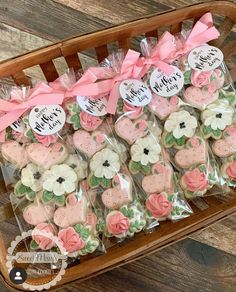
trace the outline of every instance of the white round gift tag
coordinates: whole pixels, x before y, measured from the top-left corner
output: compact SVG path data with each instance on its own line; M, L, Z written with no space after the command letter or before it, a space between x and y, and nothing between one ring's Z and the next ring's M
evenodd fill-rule
M107 98L105 97L95 98L91 98L83 96L77 96L77 102L81 109L89 114L90 114L94 116L103 116L107 114L106 107L107 109Z

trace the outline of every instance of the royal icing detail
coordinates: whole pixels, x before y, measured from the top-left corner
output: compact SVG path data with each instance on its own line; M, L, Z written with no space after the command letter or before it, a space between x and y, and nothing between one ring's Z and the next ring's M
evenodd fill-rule
M151 100L152 98L152 94L150 90L142 81L135 79L128 79L121 82L119 88L120 94L122 99L129 104L133 106L144 106L148 104Z
M29 124L33 131L40 135L44 136L45 135L51 135L56 133L60 131L63 127L65 123L66 117L66 116L65 112L61 106L57 105L40 105L35 107L31 110L31 111L29 115Z
M225 158L223 157L228 157L234 154L236 150L236 127L232 125L232 126L227 127L223 132L222 137L223 138L216 141L212 144L212 149L214 153L215 154L219 157Z
M204 45L194 49L189 53L188 58L188 62L191 68L195 70L206 71L210 71L215 69L220 66L223 61L224 56L221 50L215 47L206 45Z
M183 74L177 67L173 66L172 67L175 71L169 75L166 74L159 69L157 68L152 72L150 78L149 83L150 81L150 86L153 92L160 96L169 97L178 94L183 87L184 83L184 78Z

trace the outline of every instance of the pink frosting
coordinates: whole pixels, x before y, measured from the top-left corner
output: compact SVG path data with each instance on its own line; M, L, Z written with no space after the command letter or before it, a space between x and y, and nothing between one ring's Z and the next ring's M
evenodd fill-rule
M236 161L234 161L227 167L226 172L227 174L231 179L236 180Z
M129 229L130 223L128 218L123 215L120 211L115 211L113 212L107 216L106 221L108 232L115 235L119 235L125 232Z
M46 223L39 223L34 229L32 233L32 237L36 242L38 244L40 249L45 250L51 249L54 245L55 247L55 242L51 238L57 234L57 227L56 229L55 225ZM37 232L41 232L46 234L46 236L40 234L39 236Z
M234 135L235 137L236 133L236 128L233 126L229 126L225 128L225 132L229 133L228 134L228 135L232 135L233 136Z
M134 106L130 104L124 102L123 108L123 112L125 113L129 112L128 117L131 119L136 119L140 117L143 113L143 107L139 106Z
M201 191L205 190L208 186L208 182L206 174L202 172L197 168L194 169L190 171L188 171L184 174L182 178L184 183L189 191L193 192L197 191Z
M80 112L80 123L83 128L88 131L92 131L96 129L102 124L102 120L98 117L91 115L85 112Z
M55 143L57 141L58 137L55 135L45 135L45 136L37 134L38 133L33 132L35 137L39 143L40 143L47 147L51 144Z
M151 194L146 201L146 206L147 208L152 214L155 218L166 217L171 214L172 209L173 207L171 202L167 200L166 196L160 193L161 194Z
M91 212L90 211L87 215L86 223L89 225L94 226L92 227L96 227L97 221L97 217L95 213Z
M81 239L80 235L75 231L73 227L68 227L68 228L60 230L58 234L58 237L61 241L63 245L67 252L71 253L77 251L81 249L85 246L85 242Z
M210 82L210 78L212 74L212 72L210 71L204 72L196 70L192 70L191 77L191 81L193 86L197 87L201 87L209 84Z

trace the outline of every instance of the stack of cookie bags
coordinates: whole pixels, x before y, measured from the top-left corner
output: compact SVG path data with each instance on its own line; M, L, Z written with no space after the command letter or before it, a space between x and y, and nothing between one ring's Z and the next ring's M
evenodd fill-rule
M21 232L32 229L32 240L28 248L36 250L54 250L56 246L55 237L61 242L68 256L73 258L100 250L103 250L103 246L98 236L96 229L97 216L93 211L91 202L87 194L87 187L85 179L87 175L87 164L71 145L68 135L70 128L66 121L66 116L64 98L64 92L54 88L42 82L32 88L20 87L14 87L9 90L8 104L4 101L3 105L9 106L1 117L7 121L6 128L2 129L3 136L1 147L2 162L1 167L8 190L10 194L10 198ZM16 122L10 120L16 117L16 112L20 115ZM19 110L9 110L10 106L19 107ZM60 79L72 78L67 73Z

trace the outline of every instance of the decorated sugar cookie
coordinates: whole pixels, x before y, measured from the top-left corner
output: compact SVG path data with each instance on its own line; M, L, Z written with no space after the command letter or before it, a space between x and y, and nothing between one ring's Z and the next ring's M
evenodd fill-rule
M131 180L128 175L118 173L114 178L113 176L112 185L113 187L108 189L104 191L101 198L103 203L106 208L111 209L118 209L123 205L125 205L131 203L133 199L132 194L132 184Z
M148 106L151 111L161 120L163 120L167 118L171 113L179 110L180 103L179 98L178 96L173 96L170 98L169 99L165 97L159 96L155 94L154 93L151 101Z
M190 138L193 136L198 125L197 123L197 119L192 115L188 112L184 110L182 110L177 112L171 113L167 120L165 121L164 128L165 132L163 134L162 138L164 146L167 148L174 146L177 148L179 148L183 147L186 141L186 139Z
M66 199L66 206L61 207L56 210L54 214L53 219L56 225L63 228L68 228L66 227L72 226L78 223L85 223L87 219L87 209L88 209L87 205L87 201L84 195L80 199L76 193L71 193Z
M104 133L100 131L95 131L91 134L87 132L84 130L77 130L73 135L73 141L74 145L80 152L84 154L90 158L97 152L104 148L106 145L106 137Z
M182 187L186 197L190 199L195 197L198 196L202 196L215 184L217 179L216 176L215 171L210 165L208 166L205 164L198 165L200 166L190 168L190 170L187 170L181 178L180 183Z
M132 173L135 174L139 172L143 173L145 176L145 174L149 174L151 170L151 165L156 163L159 159L161 151L161 149L160 145L156 139L153 135L150 134L146 136L147 137L137 139L135 143L131 146L130 150L131 156L131 160L129 164L129 168Z
M65 195L69 194L75 191L77 186L78 181L76 172L69 166L66 164L62 164L58 165L54 165L51 169L44 172L43 177L43 191L42 200L44 203L55 202L58 206L64 205L65 201Z
M58 231L55 225L51 223L44 222L36 225L32 232L32 239L30 244L30 248L33 249L49 250L50 249L56 246L56 242L57 240L56 236L58 232Z
M105 188L109 188L111 185L112 178L119 172L121 165L120 158L119 160L119 155L114 151L108 148L106 148L96 153L92 158L89 165L90 167L91 173L89 177L89 184L91 188L97 187L100 185Z
M162 192L173 193L174 186L173 171L173 170L170 164L166 162L161 161L156 163L156 164L152 166L152 174L143 177L142 182L142 187L145 192L149 194L154 193L160 193Z
M86 178L87 177L87 173L88 163L81 158L78 154L69 154L67 158L63 163L68 165L76 172L78 181L82 181L81 180Z
M146 109L142 106L135 106L123 101L122 99L119 99L117 107L117 113L121 115L122 113L130 119L135 120L141 117L145 110Z
M193 166L194 165L202 164L207 162L207 146L205 140L198 136L194 136L188 140L184 147L184 149L179 150L175 155L174 159L177 165L182 168L189 168Z
M5 159L12 164L17 168L23 168L29 161L27 153L25 147L16 141L5 141L1 146L1 153L4 159Z
M211 137L215 139L217 139L221 138L222 134L222 132L227 126L231 125L233 121L234 109L229 105L228 101L224 99L225 100L219 100L211 104L203 111L201 116L202 122L203 123L201 127L202 132L205 138L207 138Z
M55 165L62 163L67 157L68 155L66 147L62 144L58 142L56 143L51 145L47 147L39 143L33 143L27 146L26 149L27 155L29 160L33 163L45 169L48 169Z
M236 152L236 126L232 125L227 127L226 127L222 134L222 139L220 139L216 141L212 144L212 149L215 155L222 158L228 157L232 155Z
M228 158L228 159L223 162L221 169L221 173L224 179L225 179L228 186L236 187L236 156L235 154L229 157Z
M146 223L145 217L144 215L144 211L142 207L139 203L135 201L130 205L126 205L122 206L119 210L114 210L108 213L106 217L106 227L105 236L109 237L114 236L118 238L124 238L128 236L132 236L136 233L139 232L145 227Z
M140 119L133 121L127 117L120 117L116 122L114 127L117 134L120 137L124 140L130 145L132 145L136 140L145 136L148 132L148 126L146 121L141 119Z

